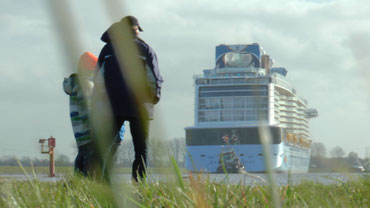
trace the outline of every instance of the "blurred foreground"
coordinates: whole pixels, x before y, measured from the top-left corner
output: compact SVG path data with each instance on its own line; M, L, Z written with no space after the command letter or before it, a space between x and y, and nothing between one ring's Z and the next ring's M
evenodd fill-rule
M113 187L84 178L76 177L66 177L54 182L41 182L36 179L30 179L26 181L17 181L0 179L0 207L369 207L370 180L369 176L365 174L361 177L346 181L339 180L335 183L325 185L319 182L305 181L295 184L289 179L285 185L278 186L275 191L280 199L278 203L272 204L272 186L266 183L252 185L241 182L232 185L226 180L215 182L205 175L189 175L184 179L180 173L176 171L165 181L150 181L146 183L134 183L130 181L122 181Z

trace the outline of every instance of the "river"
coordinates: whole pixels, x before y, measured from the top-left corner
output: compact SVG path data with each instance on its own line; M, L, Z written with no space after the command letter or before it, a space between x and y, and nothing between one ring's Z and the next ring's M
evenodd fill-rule
M328 184L339 183L357 179L360 177L370 176L370 173L295 173L290 175L285 173L281 173L277 174L273 174L272 177L276 184L283 186L283 185L287 185L289 181L293 184L298 184L304 181L312 181L324 184ZM269 183L269 178L267 174L204 174L200 176L204 179L208 177L210 181L219 182L223 182L231 184L236 184L241 183L247 185L259 184L261 185ZM148 182L156 182L176 180L176 176L169 174L148 174ZM4 180L27 180L27 177L23 174L0 174L0 178ZM56 177L51 178L46 175L36 175L37 179L42 182L50 182L62 180L64 177L64 175L58 175L58 173ZM119 174L112 180L117 181L127 181L131 180L131 174ZM190 174L183 174L183 180L189 180ZM197 176L196 174L192 174L193 177ZM33 175L28 177L33 178Z

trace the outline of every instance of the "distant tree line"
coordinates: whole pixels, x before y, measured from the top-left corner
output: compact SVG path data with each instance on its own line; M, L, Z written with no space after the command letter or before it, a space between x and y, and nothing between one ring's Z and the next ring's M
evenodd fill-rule
M42 158L34 157L35 158L27 157L17 158L14 156L4 156L6 157L0 158L0 166L19 166L17 160L24 166L31 166L31 164L36 167L45 166L49 166L49 157ZM73 163L67 155L63 154L58 154L55 160L55 165L58 166L69 166L73 165Z
M148 167L165 167L171 165L170 158L172 157L175 159L179 166L183 166L185 159L186 149L185 138L176 138L169 140L163 140L155 138L150 138L148 148ZM134 159L134 149L133 145L132 140L124 140L118 151L116 160L117 166L122 167L131 167Z
M179 166L183 166L184 165L186 149L185 140L184 138L176 138L169 140L164 140L153 138L149 139L148 159L148 167L165 167L171 165L170 158L174 157ZM49 166L49 158L46 154L45 157L41 158L34 157L34 158L27 157L17 158L13 156L7 156L0 158L0 166L18 166L17 160L19 160L23 166L31 166L31 162L35 166ZM134 159L134 150L132 140L125 139L119 148L116 157L116 165L119 167L131 167ZM57 154L55 158L55 166L74 166L74 161L75 155L71 156L68 156L64 154Z
M314 142L311 146L311 152L310 169L313 170L323 169L335 171L345 170L352 169L354 165L359 164L363 166L366 169L370 162L370 158L360 158L356 152L350 152L346 155L345 151L342 147L338 146L333 147L329 152L324 144L320 142ZM330 156L328 158L328 152Z
M362 164L365 168L370 165L370 158L359 158L357 153L353 152L346 153L343 148L337 146L328 151L325 145L320 142L314 142L311 146L310 170L344 170L351 168L353 164L358 163ZM170 158L173 157L181 168L184 166L186 151L185 138L175 138L170 140L166 140L154 138L150 138L148 148L148 167L170 167L172 166ZM119 148L115 160L117 167L131 167L134 159L134 150L132 140L128 139L125 139ZM27 157L17 158L24 166L30 166L31 162L35 166L49 166L49 160L48 156L44 155L46 157L40 158L35 157L33 158ZM57 154L55 160L55 166L73 166L75 155L69 156L62 154ZM11 156L7 156L0 158L0 166L18 166L17 159Z

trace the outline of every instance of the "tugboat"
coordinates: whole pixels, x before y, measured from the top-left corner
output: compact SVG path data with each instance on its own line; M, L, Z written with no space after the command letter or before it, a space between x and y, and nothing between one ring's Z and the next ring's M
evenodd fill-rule
M219 164L216 172L219 173L225 173L225 171L228 173L240 173L241 171L245 171L245 167L244 166L240 161L240 160L237 156L234 150L231 149L230 151L226 151L221 153L219 156Z
M230 147L230 142L234 145L240 144L239 143L239 138L235 131L233 131L233 134L230 140L228 136L227 135L223 137L224 143L225 141L226 146L219 155L219 159L218 166L216 172L219 173L225 173L225 171L228 173L240 173L241 171L245 171L245 167L244 166L235 152L233 148Z
M352 171L357 173L361 173L365 172L365 168L364 167L358 159L357 159L352 163L351 168Z

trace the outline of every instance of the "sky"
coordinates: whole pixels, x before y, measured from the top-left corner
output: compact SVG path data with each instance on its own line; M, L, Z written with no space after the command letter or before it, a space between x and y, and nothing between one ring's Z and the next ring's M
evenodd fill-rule
M244 44L259 43L275 62L274 66L285 67L288 71L288 76L299 94L308 100L309 107L318 109L319 117L310 120L311 136L314 142L323 142L329 150L338 145L347 152L354 151L364 158L366 148L370 148L370 95L369 91L370 67L370 3L366 0L351 1L347 0L292 0L262 1L258 0L240 1L233 0L225 1L198 0L190 2L185 0L153 0L103 1L89 0L69 1L69 10L64 10L63 4L52 8L48 0L30 0L24 1L2 0L0 4L0 96L0 156L40 157L40 149L38 139L54 136L57 142L56 153L74 157L76 149L69 116L69 99L62 89L63 78L74 72L78 56L86 50L98 55L104 43L100 41L101 34L113 23L128 14L136 16L144 30L141 36L157 53L161 72L164 79L161 102L156 106L155 120L151 124L151 138L171 139L177 137L185 137L184 127L194 125L194 98L193 75L214 67L215 46L222 44ZM60 14L66 14L67 20L63 23L65 28L55 23ZM62 34L67 34L68 41L63 40ZM128 133L125 139L131 139Z

